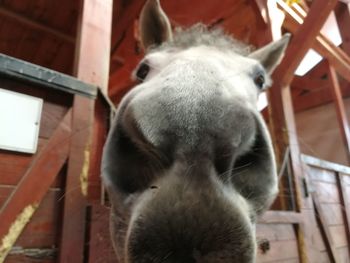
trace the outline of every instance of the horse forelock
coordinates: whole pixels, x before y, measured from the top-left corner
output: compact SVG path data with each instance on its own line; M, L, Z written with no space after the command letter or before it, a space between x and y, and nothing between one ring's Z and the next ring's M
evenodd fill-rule
M221 28L214 28L210 29L206 26L200 23L197 23L189 28L183 29L185 28L179 27L175 28L174 33L173 39L167 41L156 47L151 47L148 51L149 53L156 52L174 48L183 50L189 48L199 46L204 46L213 47L218 49L222 52L228 51L233 52L239 54L243 56L247 56L254 49L253 46L244 43L234 38L230 35L226 34Z

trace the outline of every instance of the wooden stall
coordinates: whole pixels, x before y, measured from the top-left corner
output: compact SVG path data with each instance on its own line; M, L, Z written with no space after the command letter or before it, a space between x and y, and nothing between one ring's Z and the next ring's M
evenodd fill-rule
M0 234L1 238L0 253L0 262L18 262L56 262L59 251L64 222L64 211L71 205L66 203L69 196L78 193L87 198L88 194L95 195L96 182L91 181L87 170L82 169L80 173L69 175L78 178L80 183L73 185L69 185L67 178L70 169L68 160L75 157L70 153L74 136L79 136L93 124L86 121L80 130L72 130L72 109L75 96L96 103L98 109L96 114L100 114L100 129L105 127L105 132L99 133L99 139L104 140L109 122L110 106L98 92L97 87L80 81L75 78L38 66L0 54L0 88L21 94L34 96L43 100L42 112L39 124L40 126L37 151L33 154L2 150L0 152L0 223ZM84 165L89 167L90 151L84 144L80 150L85 153ZM88 228L87 222L88 214L84 214L84 219L80 224L85 234ZM12 116L14 122L25 121L19 116ZM71 213L79 213L78 209ZM83 205L80 209L85 210Z
M0 262L20 262L103 263L116 262L110 245L108 227L108 206L101 186L99 170L102 149L115 106L133 85L130 74L142 56L137 30L138 16L145 0L96 0L68 1L11 0L0 2L0 52L6 55L0 55L0 88L43 99L38 148L35 154L29 154L0 150ZM350 154L349 102L343 100L350 96L350 1L324 0L307 1L225 0L221 1L201 0L185 1L161 0L162 6L170 18L173 27L187 27L200 21L211 27L219 26L243 42L259 47L279 37L286 31L293 34L284 59L273 76L274 85L267 95L269 103L262 111L272 135L277 156L280 182L280 193L271 209L260 218L257 228L258 262L350 263ZM318 52L322 60L302 76L296 76L295 72L310 48ZM324 34L324 24L329 22L330 17L339 32L342 44L336 44ZM332 131L323 136L318 125L325 121ZM319 107L333 108L333 112L327 120ZM31 62L32 64L11 57Z

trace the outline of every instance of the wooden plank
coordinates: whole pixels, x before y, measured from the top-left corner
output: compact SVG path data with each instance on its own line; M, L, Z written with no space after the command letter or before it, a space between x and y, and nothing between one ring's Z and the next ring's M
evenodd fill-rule
M63 191L59 189L54 189L50 188L45 195L37 210L31 219L26 226L18 239L13 247L34 248L45 248L58 247L58 239L60 231L60 225L61 211L63 203L60 200Z
M334 246L338 248L341 247L348 246L346 234L346 230L344 225L337 225L335 226L328 226L331 237L334 243Z
M348 120L346 115L346 111L339 84L337 75L333 66L329 65L329 73L332 85L330 87L332 93L335 106L337 115L338 124L340 128L340 132L346 151L348 163L350 164L350 128ZM349 66L350 68L350 64L349 62Z
M56 128L59 123L59 122L64 116L68 110L67 106L49 102L50 101L45 101L43 105L42 115L41 118L39 136L42 138L50 138L50 137Z
M257 226L256 233L257 240L266 239L270 241L289 240L296 240L296 232L293 224L284 224L286 223L278 224L279 223L273 224L261 224L260 222Z
M321 206L321 202L318 198L318 196L315 192L314 194L312 194L314 205L315 205L316 215L320 223L319 225L322 232L324 233L326 246L327 247L329 248L330 255L333 259L333 262L339 262L338 257L338 255L336 249L336 245L333 239L330 229L327 224L323 212L322 214Z
M39 204L52 183L55 177L67 159L70 139L70 121L71 115L69 111L45 147L38 155L17 186L3 206L0 212L0 238L1 242L0 249L0 262L3 262L9 250L20 234Z
M88 184L88 173L90 165L91 148L94 118L94 101L81 97L75 96L73 105L72 138L68 168L66 186L66 193L64 203L63 222L59 255L59 262L70 263L82 263L84 260L84 250L86 230L86 212ZM77 52L76 51L75 74L78 79L98 86L105 93L107 92L109 71L110 43L112 14L112 0L84 0L79 24Z
M342 209L341 209L344 222L344 225L346 238L348 250L348 255L350 259L350 197L346 192L346 186L344 182L344 177L350 177L338 174L337 179L337 183L340 194L340 199L342 207Z
M72 122L72 132L66 181L64 200L63 219L59 255L59 262L76 263L82 263L84 259L85 227L86 229L86 210L87 202L86 198L87 190L87 175L89 164L93 106L93 101L86 98L75 96L73 106L72 113L73 117Z
M259 223L268 224L284 223L288 224L288 223L292 224L296 224L304 222L303 221L303 219L302 214L295 212L289 211L291 212L285 211L266 211L261 217L258 221Z
M308 166L307 172L309 176L309 177L312 181L316 181L328 183L336 183L336 175L334 171L330 170L326 170L319 167L316 167Z
M7 199L10 195L12 192L14 188L14 186L2 185L0 185L0 211L2 207L5 203Z
M0 169L1 173L0 180L0 184L5 185L17 185L33 160L36 158L36 155L31 155L20 153L5 151L0 151ZM39 153L45 146L48 140L39 138L37 152Z
M337 251L339 256L339 260L341 260L338 262L345 263L350 263L350 257L348 251L348 247L344 246L346 247L337 248Z
M344 224L343 213L343 205L338 203L333 204L321 203L321 210L324 215L326 223L330 226L333 225L342 225Z
M109 227L105 227L109 225L110 208L94 203L91 208L91 225L89 245L94 249L90 249L89 260L90 263L112 263L116 262L116 256L111 243Z
M79 39L78 48L76 54L76 70L75 75L81 80L98 86L104 94L107 94L109 71L110 52L111 40L111 26L112 20L113 0L84 0L82 15L80 25Z
M350 175L350 167L334 163L317 158L310 156L302 154L302 161L307 164L313 166L319 167L325 169L342 173Z
M316 181L312 183L316 195L317 195L319 202L326 204L339 204L340 202L340 198L338 189L336 184L334 184L319 182Z

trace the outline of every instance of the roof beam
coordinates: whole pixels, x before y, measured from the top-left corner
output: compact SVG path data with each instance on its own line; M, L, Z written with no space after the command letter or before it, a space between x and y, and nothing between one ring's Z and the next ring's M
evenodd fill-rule
M0 15L7 18L14 20L32 29L44 32L62 40L68 43L73 44L75 43L75 37L64 33L58 30L52 28L46 25L40 23L36 21L23 16L17 13L7 9L2 6L0 6Z
M316 41L311 41L313 42L311 47L315 49L319 54L325 58L327 58L338 72L342 76L350 82L350 59L348 55L342 50L336 46L326 37L319 32L316 37ZM287 14L286 19L283 25L285 28L294 34L299 31L300 25L304 23L305 14L301 12L297 13L292 9L287 6L283 1L277 0L278 4L282 10Z

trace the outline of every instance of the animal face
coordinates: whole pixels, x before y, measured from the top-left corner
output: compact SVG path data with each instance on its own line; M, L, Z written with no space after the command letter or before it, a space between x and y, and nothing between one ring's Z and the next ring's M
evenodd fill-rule
M268 132L256 106L258 94L270 84L269 75L282 58L288 40L288 36L250 54L244 47L219 31L209 31L199 25L172 35L167 18L156 0L148 0L141 15L141 33L143 46L149 51L136 69L134 74L141 82L126 95L119 106L116 118L107 140L103 157L102 176L112 204L110 225L113 244L120 261L125 263L142 262L255 262L255 227L256 217L268 208L277 192L277 181L274 157Z

